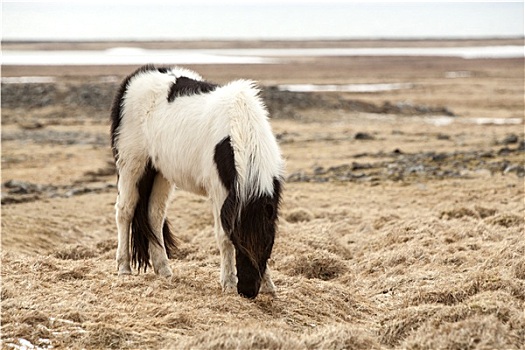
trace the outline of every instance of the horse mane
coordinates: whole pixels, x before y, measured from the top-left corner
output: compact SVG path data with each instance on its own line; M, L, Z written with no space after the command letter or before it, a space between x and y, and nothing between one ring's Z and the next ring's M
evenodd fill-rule
M230 132L231 142L234 153L236 170L238 174L237 189L240 201L244 202L253 197L259 197L265 194L272 195L274 190L273 177L282 177L283 167L281 154L272 132L268 119L268 112L260 96L260 90L252 80L239 80L230 83L223 88L235 99L230 110Z

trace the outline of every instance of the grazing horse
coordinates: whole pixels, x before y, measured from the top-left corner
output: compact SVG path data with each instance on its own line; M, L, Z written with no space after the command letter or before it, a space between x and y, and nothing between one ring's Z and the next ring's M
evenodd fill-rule
M252 81L238 80L221 86L204 81L196 72L181 68L158 68L148 64L125 78L115 98L111 113L111 144L118 172L118 193L116 207L116 220L118 232L117 267L119 275L132 274L131 265L145 272L152 264L155 274L168 277L173 275L167 260L177 247L166 217L167 205L174 188L210 197L214 218L216 239L220 250L221 265L220 282L224 292L235 292L249 298L255 298L259 292L274 293L275 288L266 265L273 248L283 181L283 162L279 148L268 121L268 113L259 96L259 90Z

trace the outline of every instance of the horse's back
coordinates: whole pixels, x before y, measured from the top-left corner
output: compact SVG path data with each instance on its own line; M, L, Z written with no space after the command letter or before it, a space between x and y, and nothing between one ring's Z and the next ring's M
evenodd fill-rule
M237 80L221 86L205 82L198 74L188 70L176 68L167 69L144 69L129 80L122 102L122 126L119 132L119 148L126 148L129 153L140 153L140 157L147 156L155 167L172 183L183 189L202 194L217 182L217 171L213 159L216 145L229 136L235 155L236 171L240 177L247 180L246 186L255 187L260 191L269 193L273 191L273 179L281 174L282 162L280 152L268 121L268 113L259 95L260 91L252 80Z

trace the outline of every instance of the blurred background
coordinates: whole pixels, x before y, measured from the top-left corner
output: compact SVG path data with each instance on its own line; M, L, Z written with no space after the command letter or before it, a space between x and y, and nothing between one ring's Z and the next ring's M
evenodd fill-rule
M483 45L465 41L469 39L519 39L524 37L524 2L375 2L286 0L282 1L230 1L154 2L142 3L69 1L65 2L3 2L2 17L3 65L135 65L148 63L169 64L238 64L276 63L271 58L297 56L309 57L330 56L452 56L467 58L495 57L519 57L523 55L523 45L517 46L510 42L499 42L498 48L486 41ZM281 51L290 48L312 48L325 50ZM103 49L106 51L74 52L75 49ZM43 48L62 52L35 52L30 50ZM444 40L463 40L457 44L445 43ZM378 50L378 48L394 46L398 49ZM418 46L419 49L406 50L406 46ZM21 43L38 43L30 48ZM434 40L433 44L423 44L423 40ZM464 47L450 51L450 46ZM419 40L418 45L414 45L410 40ZM145 52L138 49L162 50ZM223 49L209 52L203 49ZM473 45L483 48L464 48ZM81 43L73 46L67 43Z

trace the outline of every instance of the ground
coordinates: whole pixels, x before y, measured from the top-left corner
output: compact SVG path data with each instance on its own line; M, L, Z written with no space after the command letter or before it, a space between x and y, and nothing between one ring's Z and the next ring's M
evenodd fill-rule
M272 115L271 123L288 166L278 235L270 264L278 291L275 298L263 294L252 300L222 293L219 283L219 260L208 199L178 191L167 213L179 240L179 253L170 263L175 275L169 281L150 272L121 277L116 275L114 209L116 176L109 144L109 104L119 80L135 67L3 67L2 76L56 76L55 84L2 84L2 348L185 348L434 349L521 349L525 343L524 136L524 60L394 57L296 58L277 65L190 66L218 84L241 77L259 80ZM346 84L361 83L412 83L412 88L378 93L282 93L273 86L286 83ZM404 46L462 45L466 42L438 42L241 43L245 46L393 45ZM468 42L471 46L509 42ZM79 47L86 50L97 46L92 43ZM212 45L234 46L240 43L216 43ZM25 49L30 47L12 44L11 48ZM170 43L150 43L158 46L169 47Z

